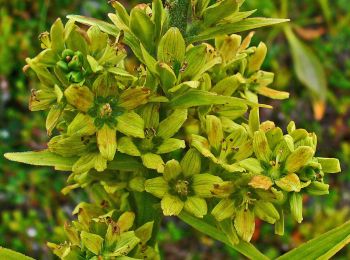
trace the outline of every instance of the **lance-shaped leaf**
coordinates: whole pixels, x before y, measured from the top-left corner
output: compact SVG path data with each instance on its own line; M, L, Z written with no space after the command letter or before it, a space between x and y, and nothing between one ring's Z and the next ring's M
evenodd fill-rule
M171 27L165 34L161 39L158 48L158 53L157 57L160 62L171 63L181 63L183 60L185 56L186 49L186 45L181 33L179 29L175 27Z
M324 69L322 64L319 59L313 51L301 41L295 35L290 27L285 27L284 30L291 48L293 60L295 71L299 79L304 85L310 89L314 96L318 97L318 99L325 100L327 91L327 81Z
M225 234L218 229L209 218L199 219L189 214L184 211L182 211L179 217L183 221L201 232L213 238L222 242L236 250L250 259L259 259L264 260L269 259L251 244L241 240L237 245L232 244L232 242L227 238Z
M29 257L22 254L6 248L1 247L0 250L0 257L1 259L14 260L34 260L34 258Z
M119 33L119 29L115 26L112 24L97 19L79 15L68 15L67 18L70 19L71 19L80 23L91 26L97 26L100 30L109 34L113 36L117 37Z
M186 38L186 42L190 43L207 40L212 39L219 35L230 34L250 30L261 27L287 22L290 20L288 19L284 19L264 18L249 18L233 23L225 24L221 24L203 31L199 35L190 36Z
M175 97L171 100L170 105L175 108L187 108L196 106L215 105L231 104L236 105L244 105L248 104L250 105L257 106L257 104L252 103L248 101L238 98L218 95L214 93L206 91L194 89L191 89L185 93Z
M152 22L150 17L146 14L146 9L148 8L143 9L135 7L131 10L130 17L130 28L131 30L134 34L141 42L143 46L145 46L148 51L152 51L152 46L154 43L154 23Z
M102 128L97 131L97 141L98 147L100 152L103 157L110 161L113 160L114 156L116 152L117 146L116 133L116 129L113 129L109 127L109 126L105 124Z
M278 260L299 259L321 259L323 260L330 259L338 252L350 243L350 221L348 221L342 225L327 232L309 241L296 248L277 258Z
M39 166L52 166L56 168L58 170L64 170L64 171L68 170L68 171L72 169L73 164L77 161L78 157L67 158L53 153L47 150L42 150L44 151L32 152L7 153L5 155L5 158L9 160L27 164Z
M212 25L225 18L233 13L238 10L238 4L236 0L223 0L212 5L205 9L203 13L203 23L207 26L208 26Z

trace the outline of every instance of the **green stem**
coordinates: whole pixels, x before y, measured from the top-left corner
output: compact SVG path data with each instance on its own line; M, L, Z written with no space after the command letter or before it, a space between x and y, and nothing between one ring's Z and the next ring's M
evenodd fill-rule
M167 0L166 2L169 9L170 21L170 26L179 28L179 29L184 36L186 36L186 33L188 21L188 16L190 4L190 0Z

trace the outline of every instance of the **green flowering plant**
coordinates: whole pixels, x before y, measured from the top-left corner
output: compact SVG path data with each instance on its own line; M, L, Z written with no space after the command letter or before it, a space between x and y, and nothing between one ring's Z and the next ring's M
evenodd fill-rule
M31 91L30 110L49 110L46 123L48 135L52 137L44 151L5 154L8 159L33 165L52 166L57 170L72 172L68 179L68 185L61 191L66 194L80 187L86 189L93 199L93 204L81 203L73 213L78 220L65 226L68 240L59 245L48 243L54 253L62 259L159 259L156 237L163 216L176 216L204 233L229 245L250 258L267 258L249 243L255 230L255 217L274 225L276 234L283 235L285 217L291 215L298 223L302 221L303 195L328 195L329 185L324 182L324 174L340 172L340 165L337 159L316 157L317 136L302 129L297 129L292 121L288 126L286 134L271 121L260 122L259 109L272 107L259 103L259 95L277 99L288 99L288 93L274 90L268 86L273 82L273 73L261 70L267 51L266 45L250 46L253 33L244 38L234 33L288 21L283 19L249 18L254 11L239 11L244 0L223 0L212 4L205 0L190 1L182 0L167 1L164 6L160 0L154 0L151 5L139 4L129 12L117 1L110 1L117 12L109 14L111 23L72 14L65 26L59 18L48 31L40 36L43 50L36 58L28 59L26 69L33 69L40 81L38 89ZM336 253L329 243L326 252ZM90 27L78 27L78 22ZM134 56L138 61L131 65Z

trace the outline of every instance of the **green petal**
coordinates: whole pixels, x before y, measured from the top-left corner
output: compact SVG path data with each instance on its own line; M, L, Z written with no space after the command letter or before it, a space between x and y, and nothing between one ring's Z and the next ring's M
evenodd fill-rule
M243 160L238 163L240 166L249 171L256 174L262 173L264 170L261 165L259 161L260 160L258 160L254 158L248 158Z
M203 218L203 216L207 214L207 204L205 200L205 199L197 197L193 196L195 197L188 197L186 201L185 200L184 208L186 211L199 218Z
M116 151L117 147L116 130L109 127L109 126L105 124L102 128L97 131L97 141L98 147L100 152L103 157L110 161L114 158Z
M63 107L59 105L55 105L51 107L51 108L46 119L46 124L47 134L50 136L52 132L55 128L59 121L63 111L64 107Z
M300 146L293 152L288 157L286 161L285 168L289 173L294 173L301 169L303 167L312 159L314 155L314 151L311 147L305 146Z
M133 112L128 112L121 115L116 118L118 122L117 126L117 130L122 133L126 135L135 137L144 138L144 122L143 120L137 113Z
M87 136L92 135L96 132L96 128L94 124L93 119L89 116L85 114L81 113L78 113L68 127L67 132L70 135L75 134L83 136Z
M149 179L145 181L145 190L155 196L159 198L162 198L168 190L168 184L165 180L164 177L156 177L158 178Z
M294 192L293 192L289 200L290 204L290 208L293 218L299 223L301 223L303 219L302 208L303 208L302 195L302 194Z
M178 28L174 27L171 27L164 35L160 41L159 43L158 50L158 54L157 56L159 61L167 63L180 62L180 64L183 60L185 55L186 47L186 45L181 33Z
M199 174L201 170L201 158L199 153L196 149L192 148L186 152L186 153L180 163L184 174L185 176L189 176L197 174Z
M56 52L59 53L61 53L64 49L64 27L62 22L61 19L58 18L54 23L51 28L50 32L51 44L51 49Z
M121 258L129 253L140 242L140 239L136 236L134 231L127 231L129 232L122 233L119 237L114 250L112 253L107 253L106 256L107 258L110 257L113 259L116 257Z
M254 204L254 212L257 217L271 224L275 224L276 221L280 219L280 216L277 210L273 204L269 202L261 201L256 201Z
M206 115L206 131L211 148L212 147L217 151L219 151L220 150L223 139L223 134L222 127L220 119L215 116L208 115L207 117Z
M140 156L145 167L156 170L161 173L164 171L164 162L161 156L156 154L151 153L147 153Z
M201 136L192 134L191 146L192 146L198 150L204 157L210 158L213 162L218 163L218 160L210 150L210 148L209 143L207 139Z
M296 174L292 173L293 174L288 174L288 175L280 179L275 181L276 185L281 188L281 189L286 191L289 192L293 191L298 192L301 190L301 183L299 178Z
M184 206L184 202L179 199L178 197L167 194L166 194L161 201L161 207L165 216L173 216L173 215L177 216L182 210Z
M257 176L253 176L253 177L249 183L248 185L256 189L259 189L268 190L272 187L273 183L270 177L263 175L255 175Z
M232 217L235 211L235 207L233 202L232 199L222 199L214 208L211 213L215 218L219 222L227 218L228 218Z
M340 163L338 159L332 158L324 158L318 157L317 160L321 165L322 167L322 171L326 173L337 173L341 171Z
M137 147L134 143L132 138L124 136L119 139L118 140L118 145L117 147L119 152L127 154L133 156L141 156L141 154Z
M192 183L192 187L196 195L203 198L209 198L213 196L212 192L211 192L216 184L220 184L223 180L221 178L210 174L195 174L197 175L193 175Z
M164 178L168 181L169 181L173 179L177 179L175 178L178 177L182 171L181 167L178 161L177 161L173 159L167 162L164 168L164 174L163 172Z
M240 207L242 208L238 210L234 221L234 225L237 231L237 234L245 241L249 242L251 239L253 235L255 228L255 219L254 212L253 212L248 209L247 211L244 207Z
M171 137L176 133L178 132L178 131L186 120L187 118L187 109L176 109L176 110L164 120L160 122L157 133L158 136L164 138L162 139L167 139Z
M86 113L93 104L94 99L94 95L88 87L84 86L74 85L72 85L66 89L64 93L65 97L66 97L68 102L79 110Z
M96 255L97 255L100 253L104 239L98 235L91 233L87 233L89 232L82 231L80 235L83 246L84 246L91 252Z
M176 150L185 148L186 146L185 142L186 141L173 138L168 138L170 139L165 139L162 143L157 149L157 154L162 154L169 153Z
M272 153L267 140L266 136L264 132L260 130L261 131L257 131L254 133L253 146L254 152L257 158L268 163L270 162L270 160Z
M149 89L145 88L130 88L128 89L123 91L121 95L120 96L120 101L119 105L122 107L126 108L128 110L134 109L137 107L146 103L150 94L151 93Z
M107 160L104 158L98 153L87 153L79 158L79 159L73 166L72 171L76 173L81 173L86 172L93 168L94 168L98 171L102 171L106 169L107 167Z

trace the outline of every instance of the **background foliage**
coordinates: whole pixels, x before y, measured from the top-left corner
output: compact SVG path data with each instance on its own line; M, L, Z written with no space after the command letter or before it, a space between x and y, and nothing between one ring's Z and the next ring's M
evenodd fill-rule
M319 154L325 157L339 157L342 162L343 175L331 175L332 192L330 196L307 200L304 215L306 220L300 225L295 227L293 222L287 223L287 232L282 238L275 236L268 236L271 227L257 223L259 227L254 236L257 246L272 258L344 222L349 218L350 186L350 61L348 43L350 39L350 8L346 0L329 1L325 0L294 1L288 5L290 1L256 0L247 0L246 8L260 9L258 15L292 18L293 39L279 27L272 30L258 30L254 39L258 44L259 39L266 41L270 52L263 69L276 71L278 77L273 88L291 91L291 99L283 102L273 101L274 111L264 110L263 119L272 119L282 127L290 120L296 121L297 125L316 132L319 137ZM51 1L47 0L31 1L8 1L0 0L0 149L0 153L42 148L48 139L42 125L44 114L28 112L28 97L35 80L30 74L21 73L25 57L32 57L40 47L36 38L41 32L47 30L56 17L63 17L71 12L105 19L105 14L112 10L105 1ZM70 197L63 196L60 191L64 185L66 177L47 168L39 169L8 162L0 157L0 245L40 259L50 259L52 255L45 246L45 242L59 240L62 233L60 226L69 218L74 205L88 195L76 192ZM162 253L168 259L230 259L239 255L222 245L211 246L218 243L196 233L183 223L179 224L175 219L170 218L165 221L160 237ZM312 78L304 77L297 73L300 62L293 60L292 54L299 45L306 46L303 53L313 61L319 79L324 74L325 84L315 84ZM342 251L338 258L350 259L350 249ZM139 1L127 1L126 5L132 5ZM314 117L320 119L317 123Z

